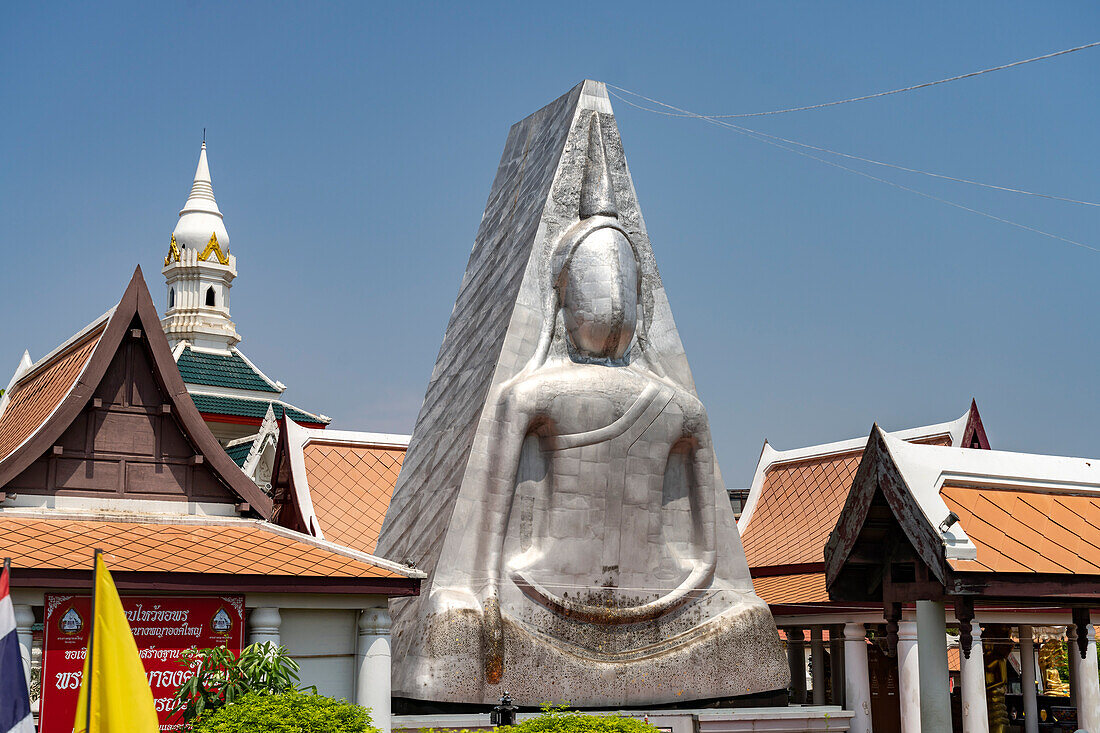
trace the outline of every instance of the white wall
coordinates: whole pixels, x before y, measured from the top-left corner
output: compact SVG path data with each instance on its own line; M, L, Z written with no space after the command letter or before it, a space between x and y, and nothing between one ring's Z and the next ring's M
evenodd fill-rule
M357 611L337 609L295 609L285 608L280 610L281 619L280 640L290 654L301 666L301 685L316 685L319 693L337 698L345 698L354 703L355 697L355 649L357 630Z

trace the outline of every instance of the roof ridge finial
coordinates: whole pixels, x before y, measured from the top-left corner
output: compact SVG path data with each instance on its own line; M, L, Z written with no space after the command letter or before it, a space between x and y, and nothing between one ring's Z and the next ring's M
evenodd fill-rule
M584 219L598 215L602 215L617 218L618 212L615 202L613 185L607 163L607 158L598 111L593 111L590 118L589 137L581 188L579 218Z

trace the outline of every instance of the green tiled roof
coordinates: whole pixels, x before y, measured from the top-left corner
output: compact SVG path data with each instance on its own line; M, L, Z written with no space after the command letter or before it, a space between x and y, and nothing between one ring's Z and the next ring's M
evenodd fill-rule
M252 447L252 443L244 442L233 446L226 447L226 451L238 466L243 467Z
M228 355L196 351L188 346L184 348L176 363L185 383L269 392L278 394L279 390L273 386L241 357L239 353L233 351Z
M273 409L276 419L280 419L285 415L297 422L315 423L326 423L320 417L278 401L259 400L218 395L192 394L191 396L198 410L202 413L258 418L262 420L266 414L269 403Z

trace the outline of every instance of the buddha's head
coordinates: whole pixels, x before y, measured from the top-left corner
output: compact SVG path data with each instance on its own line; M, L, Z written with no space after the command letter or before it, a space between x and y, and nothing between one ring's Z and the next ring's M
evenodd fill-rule
M563 320L573 352L585 358L600 360L621 360L627 353L635 334L638 316L639 272L634 250L625 234L618 227L606 226L589 232L575 246L557 280L558 297Z
M536 369L551 351L564 354L552 348L556 333L568 344L568 352L574 360L620 365L632 360L631 343L639 344L639 353L645 349L646 317L642 300L643 284L642 267L636 247L620 219L599 116L594 111L589 118L589 137L579 189L578 219L559 236L549 258L550 281L545 303L545 321L536 352L529 363Z

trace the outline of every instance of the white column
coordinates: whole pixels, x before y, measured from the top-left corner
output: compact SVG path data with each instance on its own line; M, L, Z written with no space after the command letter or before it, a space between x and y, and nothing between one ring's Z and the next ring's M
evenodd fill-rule
M822 626L812 626L811 631L811 656L812 678L812 700L814 705L825 705L825 659Z
M849 623L844 626L844 667L846 708L855 713L850 726L850 733L872 733L871 705L866 637L866 629L862 623Z
M34 621L33 607L25 605L13 605L15 622L20 655L22 660L28 689L30 688L31 668L31 653L33 640L32 629Z
M270 607L259 607L252 609L249 618L249 643L256 643L271 642L277 645L280 644L280 635L281 617L278 608Z
M899 700L901 723L901 733L921 733L918 648L917 639L917 624L913 621L901 621L899 625L897 658L899 673Z
M989 733L984 657L980 623L971 620L972 643L969 658L965 654L964 650L960 649L960 670L962 723L964 733Z
M358 644L357 648L358 666L356 693L356 704L370 709L373 725L385 733L391 732L391 618L387 608L370 608L361 612L358 623Z
M1075 640L1068 650L1075 673L1074 679L1078 684L1077 704L1078 714L1078 727L1090 733L1100 733L1100 680L1098 676L1095 628L1090 622L1087 626L1088 643L1086 649L1086 656L1082 659Z
M918 634L918 653L921 730L928 732L953 730L950 705L944 603L935 601L916 601L916 611Z
M1020 642L1021 668L1021 679L1024 713L1024 721L1025 733L1038 733L1037 693L1035 671L1036 660L1035 656L1032 627L1028 625L1022 625L1018 627Z

